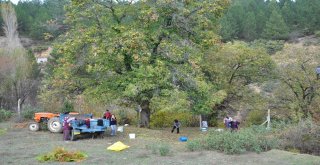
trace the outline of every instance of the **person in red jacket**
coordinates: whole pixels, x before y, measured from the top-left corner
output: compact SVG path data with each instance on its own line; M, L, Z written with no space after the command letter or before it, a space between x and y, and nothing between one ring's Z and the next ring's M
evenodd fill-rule
M108 109L107 109L105 113L104 114L103 118L108 119L112 118L111 117L111 114Z

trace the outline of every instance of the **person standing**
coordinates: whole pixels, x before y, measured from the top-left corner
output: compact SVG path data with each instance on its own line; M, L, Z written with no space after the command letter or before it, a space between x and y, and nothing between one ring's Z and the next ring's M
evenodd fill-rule
M109 119L110 121L111 115L111 114L108 109L107 109L105 113L104 114L103 118L105 119Z
M230 130L233 122L233 119L230 117L227 119L229 120L228 123L228 127Z
M112 115L110 119L111 133L112 136L116 135L117 124L117 120L115 116L116 115Z
M228 128L229 122L229 118L230 117L226 116L223 121L226 129Z
M65 141L70 140L70 128L71 128L68 121L69 117L65 117L63 121L63 140Z
M177 134L179 134L179 129L181 125L181 124L176 118L174 121L174 125L172 131L171 130L172 134L176 128L177 130Z
M236 120L233 120L231 127L232 131L236 131L240 128L239 127L240 122L239 121L235 119Z

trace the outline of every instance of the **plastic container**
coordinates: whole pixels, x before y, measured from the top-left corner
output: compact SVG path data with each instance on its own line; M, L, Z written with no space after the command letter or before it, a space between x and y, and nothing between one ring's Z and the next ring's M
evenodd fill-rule
M135 134L134 133L130 133L129 136L130 139L135 139Z
M187 137L183 136L182 135L179 139L179 141L184 142L185 142L189 139Z
M118 132L123 132L123 126L119 126L117 129Z
M202 127L201 130L203 132L207 131L209 129L206 127Z

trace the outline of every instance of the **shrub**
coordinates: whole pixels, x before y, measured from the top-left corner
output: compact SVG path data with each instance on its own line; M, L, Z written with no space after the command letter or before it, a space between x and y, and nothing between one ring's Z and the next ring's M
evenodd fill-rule
M64 100L64 103L60 111L60 112L65 113L66 112L70 112L74 111L74 106L70 101L66 100L65 102Z
M315 31L315 33L316 37L320 37L320 29L319 31Z
M192 150L199 149L216 150L221 151L228 154L239 154L247 151L251 151L259 153L263 151L267 151L273 148L277 145L278 141L276 138L270 135L271 132L267 131L264 127L251 127L235 132L226 131L222 132L210 132L209 134L202 142L198 140L194 142L189 142L188 149L192 151Z
M201 140L197 139L197 140L188 141L186 146L188 150L192 151L196 151L201 150L202 147Z
M5 121L11 118L11 117L13 113L10 111L4 109L0 109L0 122Z
M162 143L164 144L160 144L159 147L159 152L161 156L167 156L170 152L170 146L168 144Z
M222 122L218 122L216 126L218 128L225 128L225 124ZM212 124L211 122L210 124Z
M290 150L298 150L302 153L306 153L311 154L320 155L320 149L319 151L320 145L320 126L315 124L310 120L305 120L307 121L302 121L297 124L292 124L287 127L287 129L282 130L281 133L280 137L282 141L281 146L283 149Z
M247 116L246 119L246 125L250 126L253 125L259 125L263 123L266 118L265 112L261 110L252 110L254 111L250 111Z
M152 154L157 154L158 152L158 148L156 144L154 143L150 144L147 144L146 147L147 150L151 150Z
M0 127L0 135L2 135L6 133L8 131L5 129L1 129Z
M151 150L152 154L160 154L161 156L165 156L169 155L171 151L171 147L166 143L161 143L155 144L157 143L154 143L146 145L146 149Z
M303 46L309 46L313 45L313 42L311 41L305 41L303 44Z
M154 128L158 128L171 127L173 123L174 119L178 119L181 123L183 127L194 126L195 126L199 125L198 118L194 117L192 114L188 113L174 113L166 112L160 111L162 112L157 112L151 115L150 126Z
M34 113L39 112L43 111L42 110L42 109L35 107L34 107L27 105L26 107L25 105L23 112L22 110L22 115L23 119L28 120L33 119L34 115Z
M111 113L116 115L118 123L121 125L128 124L132 125L136 125L138 123L137 120L137 112L133 110L127 109L114 109L116 110L112 110Z
M127 110L122 109L118 111L118 115L119 119L118 117L119 123L120 125L129 124L131 124L131 120L132 122L130 115L129 115Z
M284 42L285 43L283 40L268 40L258 39L260 40L256 40L252 42L251 43L250 45L254 47L258 47L265 48L267 52L267 53L271 55L276 53L277 52L282 50L284 46Z
M83 160L87 158L87 155L82 152L78 151L73 151L75 152L65 150L64 148L58 147L51 152L43 155L38 156L37 159L37 160L41 162L45 162L49 161L50 162L54 161L63 162L78 162Z
M33 48L33 52L39 53L40 52L44 51L48 49L48 46L37 46Z

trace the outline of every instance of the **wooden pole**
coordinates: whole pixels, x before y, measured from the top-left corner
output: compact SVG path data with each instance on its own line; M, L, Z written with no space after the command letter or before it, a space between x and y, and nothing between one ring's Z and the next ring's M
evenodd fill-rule
M270 109L268 109L267 123L267 129L270 129Z
M18 114L18 119L20 123L21 115L21 108L20 110L21 99L18 99L18 110L17 108Z
M141 126L141 113L142 109L140 105L139 104L137 108L138 114L138 128L142 127Z
M200 128L201 131L202 125L202 115L199 115Z

